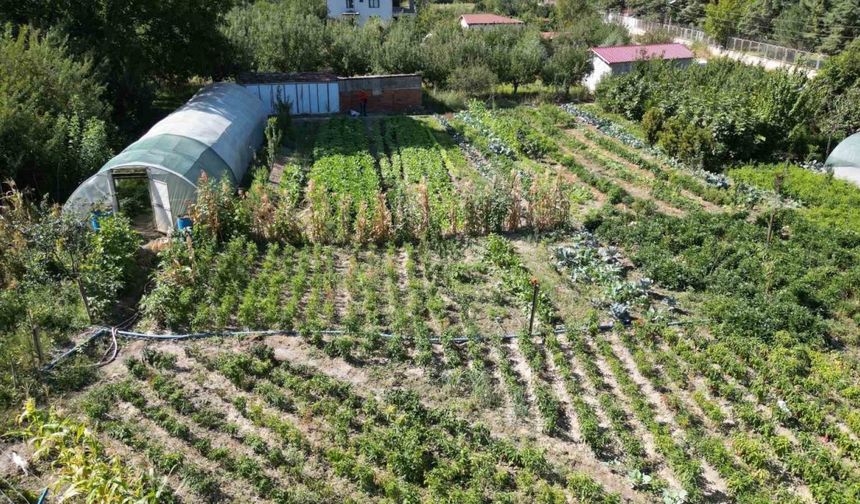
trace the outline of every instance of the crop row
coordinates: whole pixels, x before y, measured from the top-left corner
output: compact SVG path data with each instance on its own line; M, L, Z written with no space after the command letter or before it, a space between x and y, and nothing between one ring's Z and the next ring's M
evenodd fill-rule
M578 329L571 329L567 335L573 354L579 356L587 376L598 391L598 400L610 420L612 427L612 437L600 425L596 410L584 399L584 390L573 375L568 359L562 350L555 334L548 334L545 339L545 347L552 355L558 373L567 389L585 441L598 456L606 456L615 442L623 452L635 486L654 492L661 492L668 497L674 495L664 482L646 473L654 468L647 459L643 446L632 430L630 417L618 405L617 399L602 391L609 389L597 364L597 356L588 339L580 334ZM657 420L653 407L610 349L600 346L600 354L608 363L626 401L630 405L637 420L651 432L657 449L665 458L680 481L687 499L691 502L701 501L703 484L701 464L689 453L687 445L676 442L668 428ZM497 267L507 271L506 284L515 292L519 292L521 301L530 300L533 287L528 273L510 243L499 237L491 236L488 240L488 259ZM542 362L544 349L531 348L526 341L524 352L535 375L542 376L547 371ZM545 290L539 289L539 318L545 322L557 320L551 298ZM589 335L592 340L597 334L597 324L592 322ZM551 414L541 412L544 423L553 418Z
M526 109L518 110L518 114L524 117L531 126L539 129L559 145L583 158L595 166L599 167L608 176L615 177L626 182L639 186L649 187L654 198L684 210L695 210L701 208L694 201L681 194L674 185L670 185L660 178L651 179L631 169L600 150L587 145L573 136L552 123L556 115L553 110L542 109L530 110Z
M335 448L326 451L328 457L340 466L344 475L364 484L369 492L404 502L427 491L431 495L445 495L458 501L489 498L503 503L517 495L529 495L543 502L557 502L563 495L560 488L546 481L554 479L553 471L539 452L532 449L518 450L506 443L492 439L484 428L469 425L445 412L425 409L412 394L396 391L386 395L384 402L356 395L347 385L305 368L276 362L267 347L257 347L249 354L234 354L213 358L199 356L241 388L249 390L265 380L289 395L297 413L312 412L314 417L325 421L324 435ZM568 485L594 487L594 482L585 481L579 476L569 478Z
M726 399L743 426L765 443L761 446L755 438L740 436L731 442L742 460L758 470L776 467L806 483L817 500L841 501L856 493L856 488L839 484L853 472L831 453L832 447L810 435L822 432L814 428L836 430L828 419L820 416L806 417L803 407L795 410L796 400L791 400L792 392L781 396L789 400L780 399L779 389L784 386L786 369L774 370L761 353L763 347L745 338L738 339L730 335L723 335L718 342L702 338L695 346L682 339L674 339L672 352L696 364L688 371L704 376L712 392ZM715 438L698 444L697 449L724 474L731 488L746 499L759 495L782 476L775 472L769 477L759 476L756 485L743 476L744 470L727 463ZM691 439L706 440L696 428L695 416L682 405L683 401L670 395L668 404L672 406L678 419L693 429ZM690 381L668 353L661 355L661 364L680 384ZM723 415L719 408L702 397L693 398L714 422L720 422ZM643 370L643 374L654 380L660 376L643 364L646 360L641 352L631 352ZM849 435L840 431L841 436L833 436L844 456L851 457L850 442L838 443ZM776 406L754 406L746 401L766 402L775 401ZM803 464L802 460L818 460L816 464ZM783 428L790 436L778 433ZM768 386L761 380L767 376ZM666 387L661 382L656 387ZM747 390L752 384L757 388Z
M674 390L681 390L690 382L672 352L661 352L655 347L643 349L644 342L651 341L654 333L662 330L659 326L644 325L637 328L636 335L628 332L621 335L621 340L631 354L639 372L650 380L653 386L663 391L667 398L666 404L672 409L679 423L684 426L690 434L689 438L698 452L726 479L728 490L734 498L741 502L763 502L778 495L781 501L799 502L793 491L783 487L784 476L778 463L767 450L750 432L738 432L730 438L722 435L725 430L724 423L727 419L720 406L700 392L694 392L692 400L714 426L708 429L703 418L694 412ZM658 358L661 367L655 365ZM669 378L665 378L661 366ZM728 444L733 450L726 449Z
M109 404L118 400L131 404L145 417L169 434L195 450L199 455L217 465L224 474L235 479L244 480L257 494L259 498L279 502L301 502L310 499L317 502L331 502L334 498L332 491L316 481L306 486L298 484L295 478L302 471L295 466L304 459L289 456L281 449L276 449L258 436L251 434L242 434L237 425L224 422L223 413L212 409L198 407L180 387L164 376L148 369L139 361L130 361L129 365L133 375L139 379L144 379L152 386L154 394L171 407L164 406L151 401L141 387L129 381L108 385L96 391L89 402ZM226 434L247 447L245 453L236 454L199 429ZM290 476L293 484L285 486L279 477L274 477L267 467L280 471ZM208 490L213 491L216 495L206 495L207 499L220 498L220 491L208 486ZM190 418L196 428L183 419Z
M638 150L627 146L609 136L597 132L588 128L582 128L583 134L589 139L607 151L639 167L652 173L656 179L661 180L686 190L698 196L704 200L719 205L727 205L731 203L730 193L725 190L727 186L717 187L711 186L692 176L671 168L665 168L658 163L646 157Z
M765 493L760 487L771 483L757 473L758 482L743 474L744 469L738 469L720 440L707 434L699 420L684 407L681 400L670 392L666 384L659 379L660 375L653 366L647 365L649 358L637 348L632 348L631 353L639 370L667 399L667 403L673 411L679 424L687 431L688 449L694 448L728 480L729 489L735 497L745 501L758 498ZM557 248L556 255L561 258L558 269L575 283L596 282L605 286L614 285L623 280L621 268L611 269L612 262L604 263L619 254L611 247L600 247L591 235L584 232L585 237L573 243L578 246ZM619 378L620 384L634 390L621 364L607 343L602 340L601 349L608 363L615 366L614 374L623 373L624 377ZM593 378L599 376L599 371L591 359L586 358L585 368ZM677 379L683 383L687 378L676 370L677 366L664 360L663 364L671 371L675 372ZM718 407L700 398L705 410L720 412ZM638 409L645 425L649 423L649 416L640 403ZM575 346L581 347L581 352L589 352L585 344L574 335ZM632 345L632 340L626 333L622 333L622 340ZM689 486L695 486L696 482L691 482ZM655 439L660 439L656 433Z

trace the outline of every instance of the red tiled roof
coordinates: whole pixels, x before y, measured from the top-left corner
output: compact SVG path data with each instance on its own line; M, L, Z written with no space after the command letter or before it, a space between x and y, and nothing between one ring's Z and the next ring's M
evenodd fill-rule
M494 14L465 14L460 17L464 21L469 25L515 25L522 24L524 23L520 20Z
M591 51L609 64L623 63L636 61L642 59L662 59L666 60L681 59L690 59L695 56L687 47L682 44L674 43L669 44L635 45L591 48Z

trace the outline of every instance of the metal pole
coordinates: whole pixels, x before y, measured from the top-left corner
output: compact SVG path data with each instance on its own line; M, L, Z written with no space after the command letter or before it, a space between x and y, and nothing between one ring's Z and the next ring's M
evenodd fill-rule
M533 325L535 313L537 305L539 286L539 282L536 277L532 277L530 282L533 287L533 295L529 325L528 336L530 338L532 337L533 329Z

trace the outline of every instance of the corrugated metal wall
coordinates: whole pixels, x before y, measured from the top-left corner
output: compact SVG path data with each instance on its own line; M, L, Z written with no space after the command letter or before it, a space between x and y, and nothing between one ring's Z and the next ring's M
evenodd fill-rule
M289 102L291 106L290 111L292 115L310 115L331 114L340 112L339 93L339 87L338 82L298 82L288 83L272 83L244 84L247 90L260 98L266 108L269 115L275 115L278 102Z
M331 79L321 77L318 81L310 74L300 74L306 81L266 82L266 77L279 74L259 74L263 79L242 84L250 93L258 97L263 103L269 115L275 115L278 101L290 102L292 115L321 115L360 110L360 94L366 94L368 99L368 112L403 113L416 111L421 108L422 90L422 77L418 74L366 76Z

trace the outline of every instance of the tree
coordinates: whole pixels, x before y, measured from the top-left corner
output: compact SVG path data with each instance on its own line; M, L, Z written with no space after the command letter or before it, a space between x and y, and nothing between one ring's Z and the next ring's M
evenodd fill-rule
M553 44L552 54L546 61L542 69L541 75L544 83L553 85L562 90L567 98L571 86L580 83L593 69L591 58L588 51L584 48L578 47L565 41L558 41Z
M497 77L499 82L508 83L513 83L514 79L512 60L512 56L513 50L519 39L522 34L521 28L505 27L498 27L491 30L487 30L482 33L486 46L486 53L483 59Z
M556 18L559 25L563 27L570 27L578 24L584 19L596 14L593 4L588 0L556 0Z
M381 28L380 24L371 20L361 27L357 27L352 23L341 21L330 22L326 25L328 50L327 61L334 72L341 76L364 75L370 73L373 67L373 59L374 53L381 42Z
M857 24L860 19L860 0L843 0L835 2L826 15L825 22L827 26L827 34L821 44L820 49L826 53L835 54L841 50L851 41L860 37L860 25Z
M448 82L448 86L452 89L462 92L470 96L481 96L486 94L492 90L498 82L498 78L489 67L483 64L477 64L473 66L463 66L456 69L451 73Z
M746 9L746 0L718 0L717 2L708 4L705 8L705 18L703 26L705 32L710 36L718 41L721 45L725 45L729 37L734 34Z
M464 30L458 25L449 25L435 30L423 38L420 44L422 59L423 78L436 85L444 84L452 71L467 61L478 61L483 60L486 53L486 44L480 34L470 30Z
M819 123L823 132L827 135L827 145L824 157L828 156L834 141L860 131L860 82L832 100L828 100Z
M629 33L623 25L616 23L606 23L599 14L595 13L587 14L577 20L575 24L565 27L565 36L570 40L581 45L590 47L597 46L624 45L631 42Z
M422 69L422 57L420 45L421 34L418 30L418 25L415 21L402 19L390 24L382 42L375 53L374 68L381 73L408 73L417 72Z
M236 70L273 71L285 72L318 70L324 66L326 59L326 27L324 22L316 16L298 9L295 2L258 2L250 4L238 6L231 10L226 16L222 31L233 48L237 58Z
M847 46L839 55L829 58L820 72L806 91L808 98L816 109L814 124L819 126L822 133L827 136L828 144L826 149L829 153L832 142L848 134L855 132L860 126L856 124L857 110L860 110L860 99L858 95L860 88L860 38Z
M17 32L8 24L0 36L0 178L17 180L20 185L32 187L41 193L48 192L56 199L63 200L81 180L96 170L110 157L108 116L110 109L102 99L105 89L96 76L91 59L75 59L69 55L65 39L55 32L45 34L28 26L18 27Z
M46 2L7 2L0 16L21 24L29 23L43 30L51 28L60 32L68 38L68 49L74 55L90 55L95 65L103 71L116 121L128 129L137 129L149 108L152 96L151 90L155 80L181 81L195 75L218 77L224 73L224 66L232 60L218 26L233 0L53 0Z
M546 52L538 34L533 32L523 35L514 46L511 52L510 59L511 68L510 73L512 80L514 94L517 95L519 84L532 82L540 70L546 57Z

